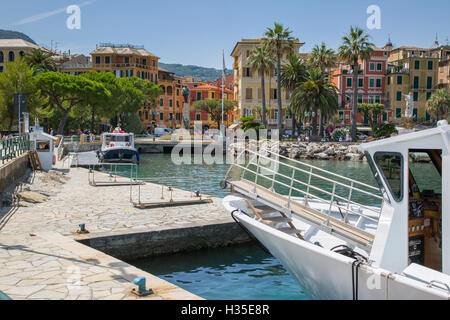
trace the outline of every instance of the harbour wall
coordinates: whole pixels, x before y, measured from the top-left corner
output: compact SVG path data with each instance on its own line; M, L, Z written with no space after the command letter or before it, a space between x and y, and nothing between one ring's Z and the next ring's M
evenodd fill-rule
M27 152L21 156L14 159L5 164L0 166L0 192L2 192L8 188L11 185L16 182L17 179L22 178L26 174L29 167L29 157Z
M202 249L223 247L253 241L246 232L235 222L192 226L135 233L126 233L102 235L88 236L83 236L83 239L76 239L81 243L89 246L121 260L129 261L143 258L177 253Z

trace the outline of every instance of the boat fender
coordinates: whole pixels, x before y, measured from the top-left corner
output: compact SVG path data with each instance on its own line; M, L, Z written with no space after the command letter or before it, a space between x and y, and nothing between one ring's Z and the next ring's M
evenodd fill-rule
M56 163L56 155L53 155L52 164L55 165Z

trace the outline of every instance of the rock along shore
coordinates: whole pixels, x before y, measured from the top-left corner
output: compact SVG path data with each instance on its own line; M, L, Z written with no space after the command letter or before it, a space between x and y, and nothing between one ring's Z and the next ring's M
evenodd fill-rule
M336 160L361 161L366 161L365 155L358 150L359 144L355 143L329 142L306 142L291 141L287 142L279 142L279 154L282 156L288 157L292 159L296 159ZM244 144L242 141L231 145L230 148L236 151L243 150ZM253 141L248 142L247 147L252 145L256 147L257 142L252 140ZM267 148L271 148L274 144L274 142L266 141L267 143Z

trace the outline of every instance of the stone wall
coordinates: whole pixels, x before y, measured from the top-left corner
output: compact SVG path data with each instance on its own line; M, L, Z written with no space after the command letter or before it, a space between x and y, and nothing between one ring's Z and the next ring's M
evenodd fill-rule
M0 192L2 192L6 189L18 179L23 177L27 172L28 167L29 169L29 157L27 152L25 154L15 159L10 161L6 164L0 166Z
M226 223L196 226L174 229L170 229L137 233L123 233L115 235L95 236L89 239L89 235L84 239L78 241L82 243L105 253L119 259L128 261L142 258L202 249L222 247L252 241L247 234L236 222L231 223Z

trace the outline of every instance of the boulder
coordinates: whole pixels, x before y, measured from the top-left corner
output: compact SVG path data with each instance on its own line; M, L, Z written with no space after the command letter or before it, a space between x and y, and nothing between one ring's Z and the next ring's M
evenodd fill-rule
M47 196L37 192L31 191L22 191L24 192L19 192L18 195L19 199L30 203L41 203L47 200Z
M353 161L361 161L361 160L363 156L362 154L358 153L348 153L345 155L345 159L347 159Z
M317 153L316 155L315 153L315 157L316 159L325 160L329 160L330 158L330 156L326 153Z

